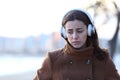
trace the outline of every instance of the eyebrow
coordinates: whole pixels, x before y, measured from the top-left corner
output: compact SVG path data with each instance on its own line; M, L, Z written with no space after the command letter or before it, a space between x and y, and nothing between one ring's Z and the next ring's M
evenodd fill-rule
M75 28L78 29L84 29L82 28ZM67 28L70 30L72 28Z
M76 28L79 29L84 29L82 28Z
M74 30L83 30L83 28L77 28ZM68 31L72 31L74 29L68 29Z

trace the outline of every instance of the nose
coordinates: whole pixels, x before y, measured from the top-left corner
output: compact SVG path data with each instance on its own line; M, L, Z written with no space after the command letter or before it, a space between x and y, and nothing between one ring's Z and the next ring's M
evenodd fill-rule
M77 39L78 37L76 32L74 32L73 35L73 39Z

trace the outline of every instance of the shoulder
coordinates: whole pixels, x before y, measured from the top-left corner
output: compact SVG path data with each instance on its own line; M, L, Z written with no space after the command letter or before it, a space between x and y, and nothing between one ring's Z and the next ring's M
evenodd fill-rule
M104 53L106 57L106 59L111 58L110 53L108 49L103 49Z
M112 58L108 49L104 49L103 52L104 50L105 58L105 62L109 64L110 62L110 64L114 62L113 61Z
M102 61L106 60L109 56L109 52L108 49L103 49L99 48L97 51L96 49L94 53L96 57L96 58L101 61Z
M51 60L54 61L60 56L63 54L63 48L59 48L61 49L52 50L54 51L49 51L48 54Z
M54 51L50 51L47 53L51 56L56 56L62 53L63 52L63 48L59 48L61 49L52 50Z

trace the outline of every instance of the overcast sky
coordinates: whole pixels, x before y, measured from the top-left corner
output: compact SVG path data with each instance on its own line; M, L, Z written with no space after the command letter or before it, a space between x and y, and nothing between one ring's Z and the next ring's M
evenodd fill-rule
M0 36L13 37L26 37L31 35L36 36L42 33L47 34L57 31L60 31L61 25L61 23L62 19L66 12L72 9L83 9L87 6L91 4L93 4L94 0L0 0ZM99 35L103 37L104 36L105 38L110 37L110 39L112 34L113 36L115 29L116 28L112 25L117 24L112 22L116 22L112 20L108 22L110 22L110 25L107 24L107 28L106 25L98 31ZM98 19L97 23L99 24L99 23L104 20L99 20L103 17L102 16ZM106 33L106 30L110 30L108 31L112 33ZM108 27L111 26L111 28ZM112 28L113 27L115 28Z
M31 35L38 35L42 33L48 34L55 31L59 31L61 27L61 21L63 16L68 10L76 8L85 8L83 7L87 6L88 1L90 2L88 3L92 2L92 0L0 0L0 36L17 37L23 37Z

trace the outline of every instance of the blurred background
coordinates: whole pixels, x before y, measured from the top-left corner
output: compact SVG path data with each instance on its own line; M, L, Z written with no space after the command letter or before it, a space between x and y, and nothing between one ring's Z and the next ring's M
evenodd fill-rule
M64 47L65 42L63 38L62 39L60 35L61 23L62 19L66 12L67 12L72 9L86 9L91 15L99 36L100 40L100 45L102 48L106 48L110 51L110 55L116 66L120 74L120 4L120 0L0 0L0 80L33 80L37 70L41 65L47 52L53 50Z

